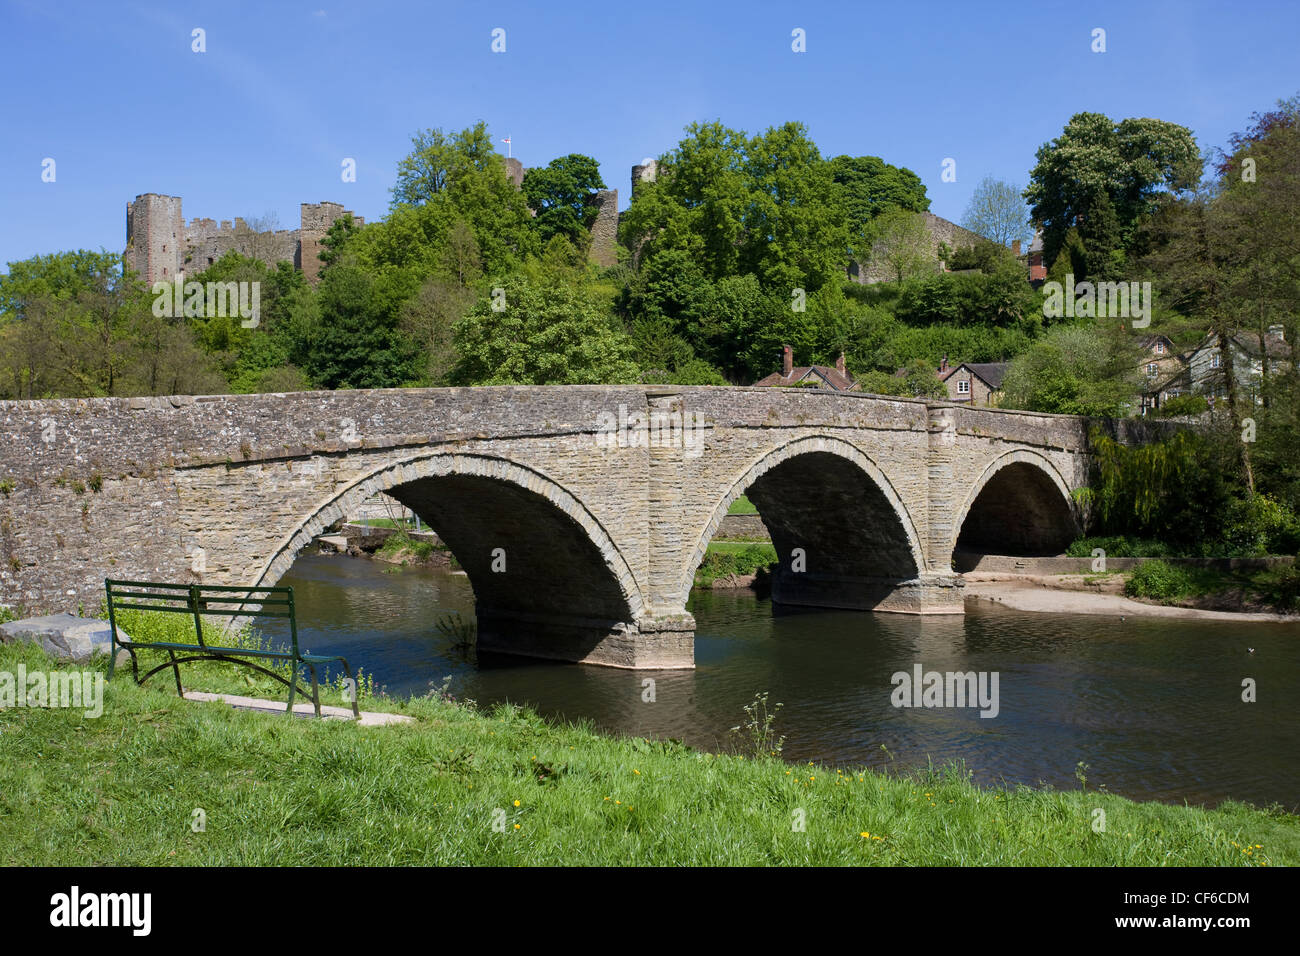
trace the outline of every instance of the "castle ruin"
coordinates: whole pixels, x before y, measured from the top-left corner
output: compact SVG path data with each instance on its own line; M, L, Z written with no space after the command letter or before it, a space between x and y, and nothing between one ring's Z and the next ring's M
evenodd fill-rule
M350 215L359 226L365 222L340 204L331 202L301 204L299 230L266 230L237 217L233 222L196 218L187 225L182 216L182 198L146 192L127 204L125 256L127 267L137 272L149 286L158 281L171 281L179 274L196 274L204 271L231 250L275 268L278 262L289 261L311 282L317 281L321 265L318 257L323 239L334 222Z

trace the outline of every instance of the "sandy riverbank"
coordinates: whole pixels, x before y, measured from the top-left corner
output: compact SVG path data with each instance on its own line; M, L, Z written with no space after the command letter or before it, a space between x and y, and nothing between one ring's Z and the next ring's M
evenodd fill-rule
M1227 612L1149 604L1114 593L1063 590L1029 582L1004 580L988 581L972 581L967 579L965 593L968 600L991 601L1016 610L1039 612L1127 616L1141 616L1192 619L1234 621L1285 622L1300 623L1300 616L1258 612Z

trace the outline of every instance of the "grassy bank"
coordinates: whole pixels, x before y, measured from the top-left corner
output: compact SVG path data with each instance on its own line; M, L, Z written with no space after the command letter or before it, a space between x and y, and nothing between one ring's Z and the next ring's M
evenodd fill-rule
M1283 612L1300 610L1300 568L1289 566L1261 569L1222 570L1177 565L1162 560L1144 562L1127 575L1124 587L1126 595L1172 605L1225 610L1270 610Z
M734 541L723 541L715 540L710 542L703 560L695 573L694 588L711 589L717 579L752 575L767 571L777 560L777 554L770 542Z
M1293 865L1300 861L1300 818L1230 803L1213 810L1142 804L1099 793L974 788L961 773L930 773L909 777L703 753L676 744L602 736L582 726L557 725L510 706L485 712L432 697L410 701L370 700L366 706L412 714L414 724L380 728L236 712L225 706L181 702L160 682L142 689L120 678L107 687L104 714L91 720L77 710L6 709L0 715L0 864L196 864L275 865L384 864L712 864ZM0 646L0 672L51 667L38 648ZM191 829L196 808L207 816L204 833ZM1093 831L1096 809L1105 810L1106 832Z

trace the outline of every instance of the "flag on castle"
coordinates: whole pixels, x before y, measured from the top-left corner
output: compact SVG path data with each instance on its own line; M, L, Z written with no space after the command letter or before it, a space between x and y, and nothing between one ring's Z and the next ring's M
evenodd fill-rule
M508 146L508 157L512 156L511 155L511 138L508 136L501 141Z

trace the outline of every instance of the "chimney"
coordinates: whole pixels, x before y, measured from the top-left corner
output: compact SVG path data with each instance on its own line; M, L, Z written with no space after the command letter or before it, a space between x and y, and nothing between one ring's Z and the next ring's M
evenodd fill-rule
M941 364L939 371L941 375L948 370L948 357L946 354L942 357Z
M789 345L783 346L782 369L782 376L786 378L791 376L793 367L792 362L792 350Z
M845 354L840 351L835 363L835 367L839 374L847 377Z
M1021 254L1021 239L1015 239L1012 243L1012 248L1013 254L1018 258Z

